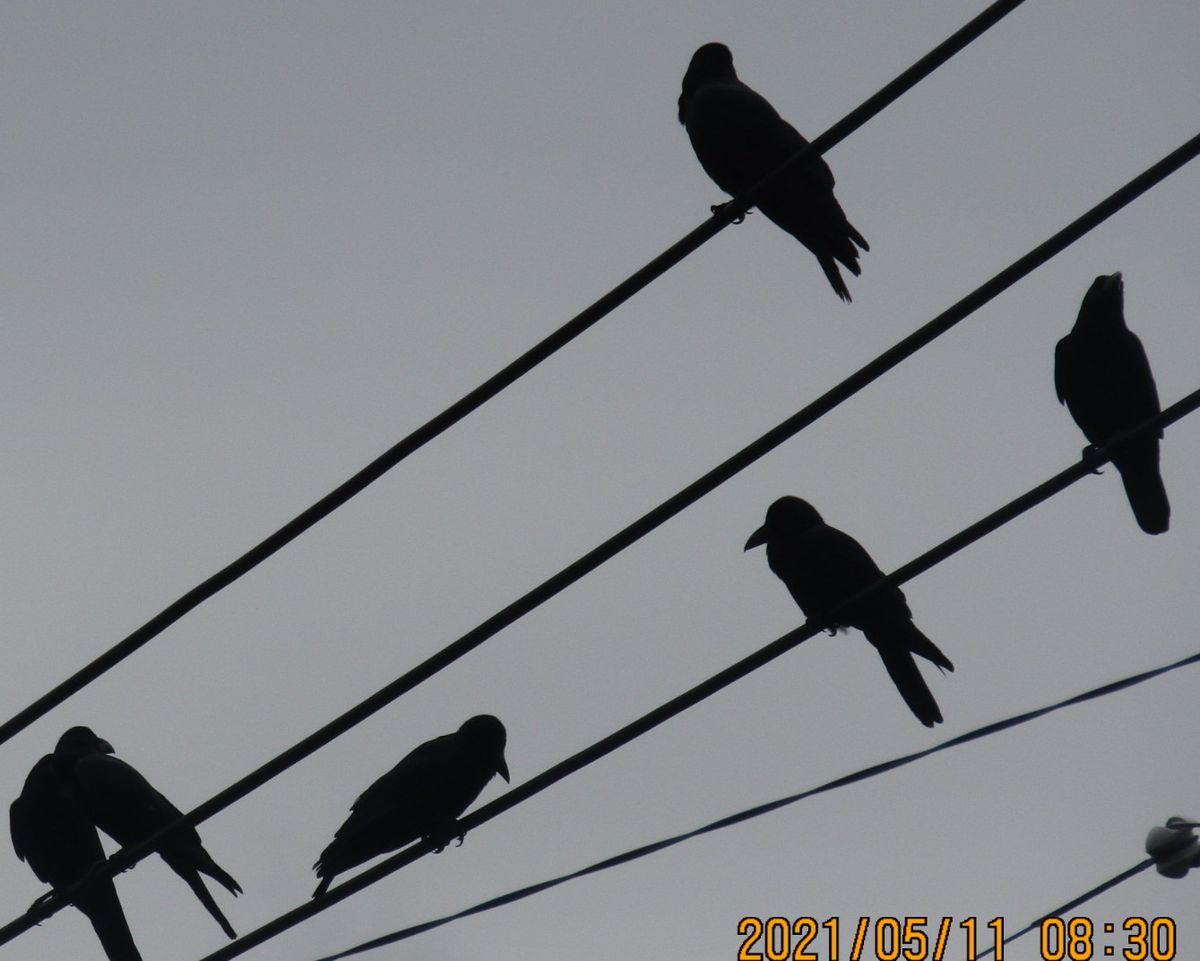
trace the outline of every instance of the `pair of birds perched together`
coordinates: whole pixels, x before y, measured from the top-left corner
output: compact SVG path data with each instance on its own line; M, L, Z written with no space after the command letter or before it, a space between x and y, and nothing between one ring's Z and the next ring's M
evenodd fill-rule
M1161 410L1154 381L1141 341L1125 326L1121 273L1098 277L1088 289L1073 330L1058 343L1055 356L1056 391L1094 449L1118 439ZM721 189L736 197L761 181L807 145L807 141L767 101L738 78L727 46L711 42L696 50L683 79L678 112L702 167ZM825 523L810 503L789 495L770 505L764 525L747 541L746 549L765 544L770 568L782 580L807 617L825 622L838 605L884 576L857 540ZM812 251L835 292L846 302L851 299L838 265L858 276L858 248L869 250L867 242L850 223L833 193L834 177L820 157L779 174L755 202L760 211ZM919 655L946 671L954 670L951 661L916 627L902 590L890 585L840 611L830 630L857 626L878 651L891 678L915 716L928 727L944 719L913 657ZM1159 469L1159 432L1146 431L1120 444L1112 455L1140 528L1153 535L1168 530L1170 509Z
M183 815L131 765L113 756L113 747L86 727L72 727L60 737L53 753L42 757L30 771L20 796L10 806L10 827L14 850L20 859L27 862L41 881L48 882L56 891L86 879L105 858L97 827L124 847L143 842ZM170 833L156 848L162 859L185 881L231 939L237 936L201 879L201 873L210 876L235 895L241 892L240 884L206 852L195 829L190 826ZM89 919L110 961L141 961L111 878L93 881L72 896L72 902Z
M15 853L58 892L88 878L105 858L97 827L124 847L145 841L183 815L132 766L113 756L113 747L86 727L73 727L61 736L53 753L40 758L28 775L21 794L10 807L10 827ZM478 715L465 721L456 732L423 743L364 791L314 867L321 880L314 897L324 892L334 876L373 857L425 837L443 848L455 835L455 821L495 774L510 778L505 758L506 730L492 715ZM154 849L185 881L231 939L237 935L203 883L201 873L210 876L235 895L242 891L237 882L210 857L193 826L172 831ZM93 879L71 894L72 903L90 920L109 961L142 961L111 878Z

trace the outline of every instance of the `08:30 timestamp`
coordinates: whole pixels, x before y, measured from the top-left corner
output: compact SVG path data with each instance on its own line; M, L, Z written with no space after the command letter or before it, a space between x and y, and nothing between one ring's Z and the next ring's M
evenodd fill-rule
M989 957L1005 961L1004 918L998 917L983 923L973 916L956 922L950 916L931 920L926 917L860 917L843 925L837 916L819 922L813 917L763 919L749 915L740 919L737 930L743 939L736 961L942 961L959 956L968 961ZM1041 961L1091 961L1108 957L1125 961L1173 961L1176 957L1176 925L1172 918L1127 917L1121 922L1097 923L1086 917L1044 919L1039 927ZM842 934L849 941L843 954Z

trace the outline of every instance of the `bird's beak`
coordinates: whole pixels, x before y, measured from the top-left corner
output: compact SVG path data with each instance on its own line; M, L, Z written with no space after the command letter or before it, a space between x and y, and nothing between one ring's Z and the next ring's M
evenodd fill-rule
M1108 276L1105 286L1108 289L1120 289L1122 286L1122 273L1119 271Z
M756 547L767 544L767 534L765 525L754 532L747 541L744 547L744 552Z
M115 754L115 750L110 743L102 739L98 739L96 745L97 750L104 754Z
M498 760L496 770L506 782L510 781L509 771L505 760L502 755Z

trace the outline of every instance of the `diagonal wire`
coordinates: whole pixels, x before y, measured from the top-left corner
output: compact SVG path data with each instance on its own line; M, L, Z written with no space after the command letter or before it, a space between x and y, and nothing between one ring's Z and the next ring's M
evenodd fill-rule
M95 876L112 876L149 855L161 837L186 825L197 826L343 734L557 594L762 457L950 328L1172 173L1200 154L1199 133L981 286L826 393L636 521L417 666L200 805L147 840L116 852ZM70 900L64 893L49 898L0 930L0 945L61 909Z
M1149 868L1155 864L1154 858L1147 858L1068 902L1043 915L1024 928L1004 938L1002 944L1006 946L1026 934L1038 928L1048 919L1062 916L1088 901ZM997 953L994 946L979 953L975 958L981 958Z
M810 789L752 807L691 830L623 852L572 872L500 895L449 915L414 925L380 936L319 960L334 961L400 942L450 923L525 899L568 882L635 861L689 840L748 821L823 793L869 779L963 744L1018 726L1060 710L1112 694L1185 667L1200 663L1200 651L1173 663L1112 682L1050 705L983 726L928 748L868 767ZM1048 917L1060 916L1112 887L1153 863L1151 859L1095 888L1078 898L1040 918L1024 930L1004 939L1006 944L1039 925ZM981 958L995 949L977 955Z
M903 584L1024 513L1084 477L1109 460L1112 452L1141 432L1161 429L1200 407L1200 388L1158 414L1106 445L850 597L819 621L810 621L775 640L606 737L512 789L457 822L457 831L463 834L509 810L575 772L609 754L786 653L824 629L824 625L838 623L839 612L860 602L864 597L889 586ZM206 961L227 961L274 937L425 855L434 848L434 842L426 839L391 856L323 894L279 916L202 959ZM980 728L976 736L1003 728L1004 721Z
M392 468L488 401L689 255L749 209L767 186L790 168L821 155L868 121L1019 6L1025 0L998 0L738 198L718 209L710 218L495 375L417 429L278 530L162 610L135 631L0 725L0 745L132 654L206 600L234 582L352 498Z

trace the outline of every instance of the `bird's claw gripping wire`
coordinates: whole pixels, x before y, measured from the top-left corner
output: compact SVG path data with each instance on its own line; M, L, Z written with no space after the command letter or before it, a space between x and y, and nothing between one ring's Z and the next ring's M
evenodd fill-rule
M456 836L451 830L439 830L426 835L427 839L434 843L434 847L432 853L437 854L442 852L453 842L455 847L463 845L465 838L465 832L461 833Z
M710 210L714 215L720 211L730 206L734 202L728 201L723 203L711 205ZM745 219L750 211L746 211L731 220L731 223L735 225L741 224Z
M28 910L28 912L34 912L53 898L60 892L53 889L36 898ZM104 863L103 861L96 861L88 870L79 881L81 885L86 883L100 870ZM43 922L39 921L35 923L39 925Z
M1083 449L1082 454L1082 459L1086 462L1095 460L1099 449L1098 445L1090 444ZM1096 465L1091 467L1091 473L1095 475L1103 475L1102 465Z
M43 905L56 895L56 891L52 890L40 896L32 903L26 913L34 913ZM34 923L39 926L43 922L39 920Z

